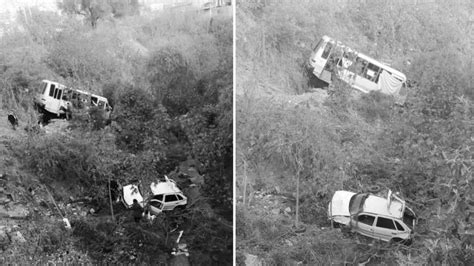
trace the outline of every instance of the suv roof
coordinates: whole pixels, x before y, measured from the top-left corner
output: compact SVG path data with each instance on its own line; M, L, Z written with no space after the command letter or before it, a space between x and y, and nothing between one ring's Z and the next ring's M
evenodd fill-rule
M362 212L373 213L378 215L382 215L395 218L402 218L405 205L405 202L395 195L388 194L390 195L386 198L367 193L360 193L353 196L353 198L358 197L362 197L362 201L359 210Z
M162 194L178 193L182 193L182 192L177 186L174 180L170 179L169 178L165 176L166 181L157 183L153 182L149 185L153 195Z

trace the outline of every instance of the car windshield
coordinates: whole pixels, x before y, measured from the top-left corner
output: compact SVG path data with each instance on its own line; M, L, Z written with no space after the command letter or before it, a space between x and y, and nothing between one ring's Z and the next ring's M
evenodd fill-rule
M349 203L349 210L350 214L355 214L361 212L366 198L370 195L366 193L359 193L352 196Z
M415 220L416 222L416 217L414 213L410 209L406 207L403 214L403 221L409 228L413 230L413 224Z

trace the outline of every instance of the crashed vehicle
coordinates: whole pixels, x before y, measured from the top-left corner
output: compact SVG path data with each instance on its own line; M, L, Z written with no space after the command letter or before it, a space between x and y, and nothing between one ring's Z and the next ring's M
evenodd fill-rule
M406 206L405 201L395 195L389 190L387 198L382 197L369 193L357 193L346 191L336 191L328 207L328 217L331 223L348 228L352 231L368 237L388 242L402 242L407 244L411 243L414 228L417 221L416 215L410 208Z
M39 112L51 115L52 117L67 118L67 110L75 109L76 110L82 110L94 107L104 111L104 118L109 118L112 108L108 102L107 98L88 92L66 87L66 86L57 82L47 80L43 80L40 90L41 92L36 94L34 101L34 106Z
M144 199L138 185L132 184L124 186L123 185L121 199L126 208L131 208L133 204L133 200L136 199L141 206L146 209L144 210L151 215L157 215L164 211L173 210L176 208L185 208L187 204L187 198L178 187L175 181L165 176L165 181L156 182L152 182L150 186L152 196L145 200Z
M158 215L163 211L170 210L174 210L175 208L179 208L184 209L187 204L187 198L178 187L175 181L165 176L165 181L156 183L154 181L150 186L153 195L147 200L147 209L151 215Z

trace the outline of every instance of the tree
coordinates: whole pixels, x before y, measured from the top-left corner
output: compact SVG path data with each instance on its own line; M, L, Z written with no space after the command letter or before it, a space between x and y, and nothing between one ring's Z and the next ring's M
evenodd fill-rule
M57 37L53 45L49 48L49 52L44 61L48 64L49 68L64 79L66 80L65 85L84 90L90 90L102 95L101 86L124 77L123 73L127 73L125 69L127 67L123 61L114 54L117 52L109 47L116 43L110 36L102 36L96 32L91 35L82 34L77 31L73 33L65 32Z
M219 90L219 102L214 104L208 104L199 108L194 109L190 114L180 118L181 125L190 143L192 155L204 165L204 172L206 173L205 184L205 189L217 206L221 206L226 211L231 210L232 206L232 159L233 153L232 120L232 86L228 84ZM224 77L223 80L231 81Z
M64 0L58 3L59 8L65 12L69 14L74 14L84 16L89 22L94 29L97 25L98 20L103 18L112 13L112 8L107 0Z
M161 104L156 104L147 92L139 88L129 88L120 95L116 107L116 115L114 120L117 122L119 129L118 128L117 143L118 147L125 149L133 153L137 153L146 150L159 150L167 141L167 132L170 122L166 109Z
M112 9L113 16L118 18L123 17L129 15L133 15L138 14L139 10L139 5L138 0L110 0L109 3Z
M153 93L156 100L162 103L170 109L171 113L178 114L184 114L189 111L190 103L194 101L194 93L192 87L194 85L195 79L193 74L189 67L187 60L179 50L173 47L168 46L160 49L152 55L147 64L147 71L148 79L153 89Z

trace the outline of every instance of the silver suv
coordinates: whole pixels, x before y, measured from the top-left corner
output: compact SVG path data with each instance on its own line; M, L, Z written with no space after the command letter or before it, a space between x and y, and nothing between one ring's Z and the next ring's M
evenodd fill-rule
M349 227L351 231L373 238L385 241L403 242L410 243L412 238L413 232L416 222L416 216L412 210L405 205L405 201L393 194L390 190L386 198L369 193L355 193L347 191L336 191L328 207L328 217L332 223Z
M147 208L151 215L157 215L164 211L168 210L172 210L176 208L185 208L187 204L187 198L178 187L174 180L170 179L165 176L165 182L152 183L150 186L153 195L147 200Z

